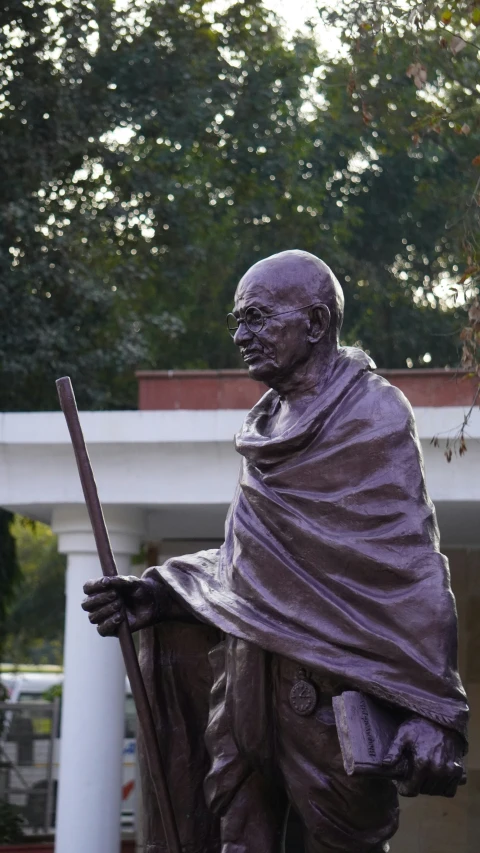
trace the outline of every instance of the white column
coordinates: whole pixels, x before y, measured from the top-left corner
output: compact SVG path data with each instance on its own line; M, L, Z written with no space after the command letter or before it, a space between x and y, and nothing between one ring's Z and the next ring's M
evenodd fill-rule
M125 673L118 639L100 637L80 605L84 597L83 586L86 580L102 576L86 508L66 506L54 509L52 527L59 537L59 552L67 554L65 639L64 646L64 681L55 852L63 853L119 853L121 833L120 825L125 689ZM142 514L137 510L117 507L106 509L105 515L119 574L129 574L131 556L138 552L142 534Z

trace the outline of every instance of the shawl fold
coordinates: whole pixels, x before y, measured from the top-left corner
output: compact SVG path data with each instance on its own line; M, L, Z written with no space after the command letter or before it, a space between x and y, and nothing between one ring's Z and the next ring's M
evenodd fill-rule
M372 361L360 349L340 349L327 385L285 434L272 438L266 426L281 404L278 394L270 389L248 415L236 439L236 448L243 458L239 484L226 521L225 542L221 548L170 560L157 571L197 617L260 649L285 656L340 683L366 692L465 734L468 709L457 669L457 623L446 558L439 552L439 535L433 506L426 492L421 450L410 405L402 393L373 371Z

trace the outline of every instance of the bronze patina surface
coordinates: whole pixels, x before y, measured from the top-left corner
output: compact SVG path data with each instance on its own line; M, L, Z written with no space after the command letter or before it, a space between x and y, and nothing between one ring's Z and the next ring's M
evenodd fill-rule
M85 608L102 635L115 634L125 613L133 631L143 627L141 663L154 707L183 848L188 852L278 853L282 848L286 815L291 804L302 821L308 853L373 853L385 850L398 825L398 793L452 795L461 778L468 710L457 670L456 615L446 560L441 554L434 508L426 493L420 446L410 405L401 392L373 372L373 361L361 350L339 346L344 294L329 267L313 255L295 250L277 254L254 265L239 282L229 326L253 379L263 381L270 389L252 409L235 439L242 460L239 482L226 522L223 547L175 559L146 571L144 578L108 578L87 583ZM401 712L402 719L385 763L385 775L347 776L342 762L331 699L345 690L358 690ZM149 853L165 848L145 779ZM412 771L407 782L395 783L389 777L393 765L406 756Z

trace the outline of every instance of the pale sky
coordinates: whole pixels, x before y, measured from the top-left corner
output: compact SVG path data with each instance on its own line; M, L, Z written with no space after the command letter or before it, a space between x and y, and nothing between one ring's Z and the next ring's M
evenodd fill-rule
M319 18L317 8L319 0L263 0L265 6L275 12L284 22L287 36L302 28L307 18L318 22ZM331 54L339 52L340 44L335 33L331 28L328 32L321 24L316 27L316 33L321 49ZM211 0L211 8L221 8L229 5L232 0ZM322 1L322 6L333 4L335 0Z
M306 20L310 19L319 23L319 18L317 9L318 5L318 0L264 0L264 5L276 12L278 16L282 18L285 24L286 34L293 33L297 30L302 28ZM335 32L331 27L328 31L322 24L317 23L316 30L316 34L321 50L329 54L337 54L340 48L340 43ZM323 0L322 6L330 5Z
M286 26L289 31L294 31L302 26L306 19L310 17L317 18L317 4L316 0L264 0L265 6L271 9L284 19Z

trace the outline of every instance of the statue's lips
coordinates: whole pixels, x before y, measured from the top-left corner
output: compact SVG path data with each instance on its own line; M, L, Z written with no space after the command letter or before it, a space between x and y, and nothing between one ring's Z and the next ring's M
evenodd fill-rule
M252 363L260 358L264 357L264 353L260 350L247 350L249 351L242 350L242 356L243 360L247 363Z

